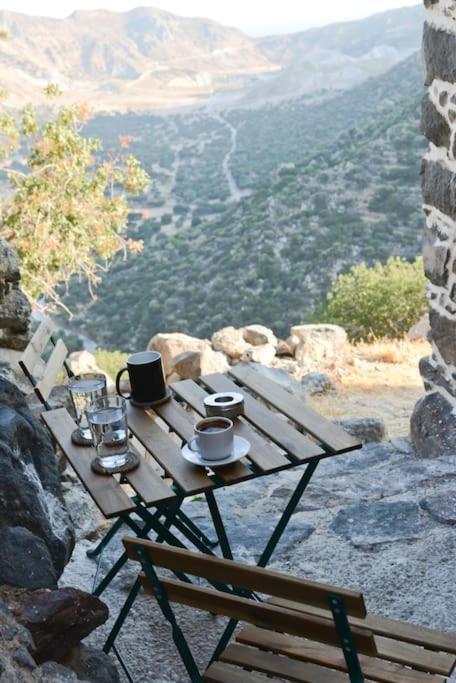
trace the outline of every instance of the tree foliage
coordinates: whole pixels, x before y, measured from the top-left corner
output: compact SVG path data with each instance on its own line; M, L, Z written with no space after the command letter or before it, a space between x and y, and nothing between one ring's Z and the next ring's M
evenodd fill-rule
M108 267L110 259L119 251L139 251L143 243L126 238L124 234L128 213L128 196L139 194L148 184L149 178L135 157L126 153L121 157L101 157L101 144L97 139L84 137L83 128L90 114L83 104L40 111L28 104L18 118L8 112L0 116L0 149L4 162L4 168L12 191L3 204L0 235L7 239L17 251L21 262L23 287L32 301L45 305L62 305L58 288L61 283L67 283L74 274L84 275L91 289L99 280L101 271ZM45 91L49 97L59 96L59 90L51 84ZM12 151L21 163L13 166L8 162Z
M325 317L328 321L344 326L351 338L368 340L376 337L401 338L427 309L425 290L426 279L423 270L422 257L417 258L413 263L397 257L392 257L384 264L377 262L370 268L364 263L352 267L348 273L339 276L326 297Z

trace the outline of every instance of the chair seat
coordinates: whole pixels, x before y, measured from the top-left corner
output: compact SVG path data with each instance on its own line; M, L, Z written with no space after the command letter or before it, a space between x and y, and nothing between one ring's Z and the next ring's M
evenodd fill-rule
M218 662L210 666L203 679L211 683L265 683L272 680L288 680L300 683L348 683L349 679L343 654L340 648L298 637L248 625L236 637L237 642L229 645L221 654ZM379 648L379 657L360 655L360 663L367 682L390 683L444 683L454 668L455 660L454 655L426 650L420 647L397 642L394 649L392 639L387 647ZM395 657L396 661L383 658L390 656Z

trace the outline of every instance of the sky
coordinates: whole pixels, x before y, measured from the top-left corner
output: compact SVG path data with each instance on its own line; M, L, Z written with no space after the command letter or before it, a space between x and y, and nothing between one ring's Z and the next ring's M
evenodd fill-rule
M39 0L0 0L0 9L31 14L58 17L65 17L77 9L96 9L103 8L115 11L124 11L140 5L146 5L160 8L184 16L200 16L213 19L223 24L235 26L252 35L293 32L338 21L346 21L365 17L375 13L398 7L415 5L419 4L419 0L330 0L316 2L312 0L153 0L149 2L145 0Z

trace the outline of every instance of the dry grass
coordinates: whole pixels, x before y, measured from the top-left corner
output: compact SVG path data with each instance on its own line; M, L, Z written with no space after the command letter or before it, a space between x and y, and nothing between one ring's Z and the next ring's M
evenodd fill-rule
M344 357L330 366L321 370L331 375L337 386L337 391L331 394L312 397L309 404L328 418L358 417L369 416L384 418L387 428L389 437L408 434L410 416L417 400L423 393L423 384L418 368L420 358L430 353L430 347L427 341L401 341L379 340L371 344L363 343L347 346Z

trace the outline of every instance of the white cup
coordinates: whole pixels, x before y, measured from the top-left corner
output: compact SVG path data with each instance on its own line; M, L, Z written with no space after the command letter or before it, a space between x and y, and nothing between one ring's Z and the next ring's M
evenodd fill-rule
M198 452L204 460L222 460L233 455L234 440L233 423L230 419L222 417L211 417L200 420L194 427L195 437L191 439L188 443L190 450Z

